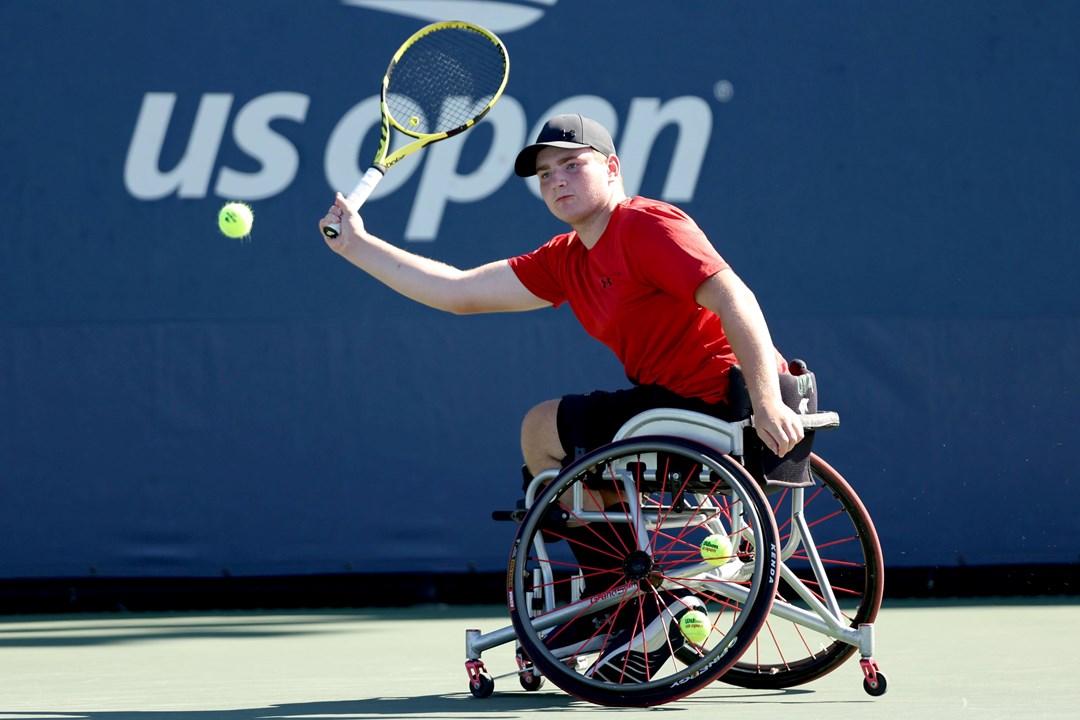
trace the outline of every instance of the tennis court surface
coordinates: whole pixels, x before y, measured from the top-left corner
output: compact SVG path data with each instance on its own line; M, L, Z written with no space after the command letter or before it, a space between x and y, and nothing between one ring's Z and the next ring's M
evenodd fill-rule
M877 622L878 662L890 681L887 695L875 699L863 693L857 660L811 685L780 691L743 690L720 683L675 703L649 709L608 709L580 702L547 683L539 692L524 692L513 677L498 678L494 696L478 701L469 693L464 665L464 629L474 627L486 632L508 624L502 608L482 606L431 606L388 610L19 616L0 618L0 719L87 718L91 720L241 720L305 718L527 718L550 712L619 717L664 713L673 718L814 719L867 718L934 720L941 718L1075 718L1080 701L1076 670L1080 665L1080 597L955 603L887 602ZM514 669L510 646L487 651L483 658L494 676Z

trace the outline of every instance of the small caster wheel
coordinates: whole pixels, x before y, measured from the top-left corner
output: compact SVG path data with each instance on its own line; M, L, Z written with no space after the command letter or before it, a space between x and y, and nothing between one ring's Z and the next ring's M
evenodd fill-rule
M545 678L531 671L525 671L519 675L519 681L522 688L527 691L536 691L543 687Z
M469 688L473 696L480 699L486 698L491 696L494 690L495 684L494 680L489 676L485 674L478 674L469 682Z
M872 683L869 678L864 678L863 686L866 693L875 697L882 696L887 691L887 677L882 673L876 672L876 682Z

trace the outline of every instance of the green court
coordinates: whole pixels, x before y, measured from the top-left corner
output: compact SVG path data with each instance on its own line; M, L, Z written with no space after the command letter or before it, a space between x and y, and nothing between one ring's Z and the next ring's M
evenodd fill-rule
M487 633L508 623L499 607L436 606L389 610L22 616L0 618L0 719L86 718L93 720L236 720L311 718L526 718L553 712L619 717L663 713L675 718L815 718L874 718L932 720L943 718L1075 718L1080 699L1076 670L1080 663L1080 598L943 604L887 602L877 622L878 663L890 682L887 694L877 699L864 694L856 660L811 685L780 691L753 691L717 684L680 701L650 709L612 709L582 703L548 684L537 692L523 692L514 677L497 678L494 696L480 701L469 694L464 666L465 628L476 627ZM483 654L489 670L496 676L513 670L512 648L503 646Z

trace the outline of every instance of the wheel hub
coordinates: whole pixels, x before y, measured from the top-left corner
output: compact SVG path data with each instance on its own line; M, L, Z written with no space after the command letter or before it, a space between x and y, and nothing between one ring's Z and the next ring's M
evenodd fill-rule
M626 557L623 564L623 570L627 578L634 581L641 580L649 576L653 568L653 558L647 553L640 550L635 550Z

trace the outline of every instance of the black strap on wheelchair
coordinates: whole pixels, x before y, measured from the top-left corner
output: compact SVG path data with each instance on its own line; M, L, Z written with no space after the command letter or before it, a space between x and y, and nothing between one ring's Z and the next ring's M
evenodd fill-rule
M838 418L835 414L821 415L822 423L807 423L803 440L781 459L762 443L753 427L748 427L744 432L744 466L768 493L786 487L804 487L812 484L809 469L809 458L812 450L816 429L829 429L838 425ZM789 364L790 373L779 375L782 396L784 403L801 415L818 414L818 396L816 378L803 360L794 359ZM733 399L749 404L749 395L741 369L733 365L731 378Z

